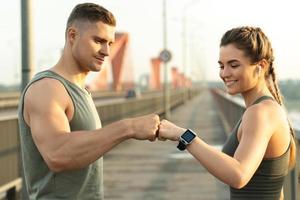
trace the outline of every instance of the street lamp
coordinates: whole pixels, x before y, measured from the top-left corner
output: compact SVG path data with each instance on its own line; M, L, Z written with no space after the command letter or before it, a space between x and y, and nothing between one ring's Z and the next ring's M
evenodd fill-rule
M182 41L182 53L183 61L184 73L186 76L187 70L187 10L193 6L194 5L200 2L198 1L200 0L194 0L184 5L183 11L182 24L182 34L183 32Z
M171 54L167 49L167 17L166 4L166 0L163 0L163 50L160 54L160 58L163 62L164 74L164 103L165 117L166 119L170 119L171 114L170 113L170 94L168 80L168 69L167 62L169 62L171 58ZM187 73L187 69L186 71L187 66L186 61L187 42L186 33L186 13L188 8L195 4L199 2L199 0L193 0L184 6L183 14L184 12L183 19L183 62L184 72L185 76Z
M33 54L33 38L32 33L33 29L32 24L32 1L30 0L21 0L21 24L22 50L22 71L21 88L21 92L24 90L28 82L29 82L33 75L33 65L34 61ZM19 160L18 166L19 170L19 174L22 178L22 180L21 199L27 200L26 188L24 179L24 175L22 170L21 151L20 146L18 146L19 156L18 160Z
M164 105L165 117L166 119L170 119L171 114L170 113L170 95L168 83L168 73L167 62L171 59L171 55L169 51L167 49L167 19L166 4L166 0L163 0L163 50L160 54L160 58L163 62L164 74Z
M182 59L183 71L186 77L187 77L187 11L189 8L197 3L199 3L199 0L193 0L184 5L183 9L182 26ZM184 91L186 91L184 95L184 99L187 99L187 90Z
M21 0L21 18L22 46L22 73L21 86L21 90L23 90L33 75L33 67L34 63L33 52L33 39L32 30L33 32L32 23L32 1L30 0Z

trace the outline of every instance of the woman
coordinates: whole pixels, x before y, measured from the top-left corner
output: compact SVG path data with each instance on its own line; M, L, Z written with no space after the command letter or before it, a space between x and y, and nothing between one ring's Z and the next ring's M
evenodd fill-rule
M295 149L294 134L287 119L276 78L273 63L274 59L273 52L270 42L260 28L250 27L239 27L230 30L225 33L221 39L219 59L220 71L219 75L224 82L229 94L234 95L240 93L245 101L246 110L225 144L222 153L207 144L198 137L194 137L192 131L177 126L166 120L162 120L159 131L159 139L163 140L168 139L176 141L180 141L178 148L182 150L187 149L209 172L222 181L230 186L230 193L231 199L267 199L274 200L283 199L283 182L289 168L293 168L295 161Z

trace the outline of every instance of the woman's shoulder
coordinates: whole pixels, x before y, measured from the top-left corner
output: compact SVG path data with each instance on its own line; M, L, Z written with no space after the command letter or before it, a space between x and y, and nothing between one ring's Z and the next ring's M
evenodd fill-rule
M259 115L268 117L271 119L274 117L282 116L286 116L286 113L283 107L276 102L275 100L271 99L267 99L252 105L247 108L244 114L245 115Z
M254 123L253 124L253 125L257 124L266 123L270 126L274 128L278 127L279 125L286 124L287 122L287 116L285 111L283 107L276 102L275 100L269 99L260 102L256 104L249 106L244 113L242 118L244 122Z

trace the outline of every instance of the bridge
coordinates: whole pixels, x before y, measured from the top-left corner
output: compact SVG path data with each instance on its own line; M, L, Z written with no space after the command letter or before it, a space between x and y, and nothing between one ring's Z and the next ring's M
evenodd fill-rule
M204 199L221 200L229 199L228 187L209 174L189 153L177 151L175 142L164 142L158 141L154 142L129 140L115 148L104 156L104 177L105 199L113 200L168 199ZM203 140L219 149L227 138L229 131L244 111L244 106L237 100L229 97L221 90L204 87L196 87L191 89L172 90L170 99L171 111L171 120L179 125L193 129ZM7 111L3 109L0 113L0 128L1 132L0 139L0 198L15 199L21 187L18 135L18 127L16 114L4 115ZM163 96L162 92L148 92L136 98L117 100L102 101L99 93L95 93L94 100L104 125L123 118L152 113L157 113L164 118ZM285 193L286 199L295 199L298 191L298 177L291 173L285 184ZM117 99L125 93L115 92ZM113 95L105 93L108 97Z
M170 90L170 98L169 103L171 110L170 120L177 124L194 130L204 141L218 149L221 148L234 124L238 121L245 109L238 99L229 97L223 91L216 88L210 88L203 84L195 84L185 73L180 71L178 67L173 66L168 70L172 78L163 85L161 70L164 64L157 54L149 57L149 74L143 75L137 83L134 79L135 71L132 64L132 58L130 52L130 34L125 32L117 32L116 41L113 45L110 56L101 72L90 76L86 86L92 93L95 104L104 126L117 120L156 112L163 119L166 112L164 86L168 86ZM216 179L187 152L179 152L176 148L176 143L168 141L159 141L155 142L128 140L104 155L104 180L105 200L153 200L170 199L174 200L181 199L194 200L198 199L205 200L229 200L229 192L227 186ZM20 92L0 93L0 199L19 199L22 188L19 138L17 116L17 108ZM288 175L284 185L285 199L296 200L298 191L298 167ZM30 46L33 37L28 34L31 24L26 21L30 12L28 4L29 0L23 0L22 5L22 28L27 31L22 32L23 46ZM31 63L30 47L23 51L22 55L23 65ZM186 65L186 44L184 44L184 65ZM184 12L195 3L195 2L185 5ZM300 130L296 130L298 141L300 137ZM136 88L142 89L141 94L137 93ZM22 71L30 72L30 67ZM133 90L133 95L126 93ZM183 31L186 38L186 30Z

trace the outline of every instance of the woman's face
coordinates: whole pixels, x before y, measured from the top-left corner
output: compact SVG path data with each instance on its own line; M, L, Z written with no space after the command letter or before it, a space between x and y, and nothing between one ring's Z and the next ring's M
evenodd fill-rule
M218 62L220 66L220 70L219 74L220 78L224 81L226 87L229 94L233 95L238 93L242 93L252 89L257 85L259 77L258 67L257 64L252 64L250 58L246 57L243 51L239 49L233 44L228 44L228 45L220 47L220 53Z

